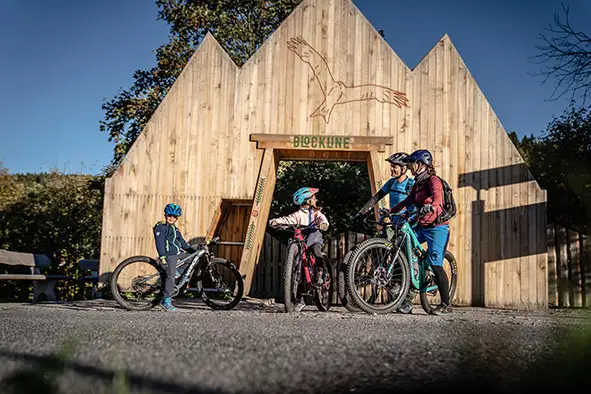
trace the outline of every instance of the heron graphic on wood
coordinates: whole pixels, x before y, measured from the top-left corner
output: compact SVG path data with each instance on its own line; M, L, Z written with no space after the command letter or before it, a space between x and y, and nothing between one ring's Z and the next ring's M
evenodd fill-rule
M374 84L367 84L352 86L348 86L342 81L336 81L325 59L301 37L297 37L287 40L287 48L292 51L305 63L309 65L324 95L324 99L320 105L313 112L309 117L322 116L325 122L329 124L331 113L336 105L357 101L372 100L382 103L387 103L395 105L400 108L403 106L408 106L408 99L405 93L391 89L387 87Z

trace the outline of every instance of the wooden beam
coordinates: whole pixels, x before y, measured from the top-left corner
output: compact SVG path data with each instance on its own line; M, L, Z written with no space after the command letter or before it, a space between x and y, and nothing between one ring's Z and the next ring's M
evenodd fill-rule
M48 278L44 275L38 274L0 274L0 280L45 280Z
M367 156L368 152L360 151L328 151L310 150L282 149L276 151L280 159L280 160L305 161L336 161L359 162L367 162Z
M228 209L233 205L233 201L228 199L220 198L216 211L208 228L206 235L207 239L212 239L215 235L221 223L223 223L228 212Z
M376 194L377 192L383 185L382 173L379 159L376 151L370 151L367 159L367 163L370 182L370 187L372 196ZM378 211L379 207L385 207L385 201L382 199L379 203L374 206L374 214L377 221L378 218Z
M250 218L240 264L240 272L245 275L244 286L244 294L248 296L253 281L257 260L259 257L264 236L276 181L277 159L273 149L265 149L254 194Z
M266 148L281 149L314 150L327 151L377 151L381 152L385 151L387 145L392 145L393 141L392 137L347 136L309 135L268 134L267 134L250 134L250 141L256 142L259 149L268 149Z
M216 210L213 217L206 234L206 238L211 240L214 236L214 235L219 223L222 216L223 210L223 204L224 200L223 199L219 199Z

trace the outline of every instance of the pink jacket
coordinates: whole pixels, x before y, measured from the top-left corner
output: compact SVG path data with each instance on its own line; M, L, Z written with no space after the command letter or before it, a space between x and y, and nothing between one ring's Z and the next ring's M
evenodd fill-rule
M289 215L278 218L272 219L268 222L271 226L279 224L292 224L309 225L309 210L305 208L300 208L299 210ZM329 223L325 215L318 210L314 210L312 215L313 221L319 229L321 224L326 224L326 228L328 228Z

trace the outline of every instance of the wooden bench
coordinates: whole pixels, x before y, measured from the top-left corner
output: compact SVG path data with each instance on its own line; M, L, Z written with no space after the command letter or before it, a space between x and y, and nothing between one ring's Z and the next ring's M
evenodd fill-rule
M97 297L98 269L98 260L80 260L78 263L80 268L90 270L91 274L77 279L66 275L54 275L50 274L46 275L40 273L40 268L51 267L51 260L45 255L8 251L0 249L0 265L7 265L24 272L14 273L0 274L0 280L33 280L33 302L42 301L56 301L56 294L55 289L58 280L68 280L89 281L93 282L93 287L92 298Z

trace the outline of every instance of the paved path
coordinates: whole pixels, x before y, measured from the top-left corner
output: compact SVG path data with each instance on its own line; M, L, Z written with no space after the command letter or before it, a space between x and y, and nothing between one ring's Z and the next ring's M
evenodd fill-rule
M396 392L423 392L434 387L449 389L472 388L480 392L518 391L528 382L535 362L544 356L566 365L552 353L561 346L571 331L591 328L591 315L582 311L517 312L457 307L452 315L440 317L427 316L418 308L415 315L371 315L348 312L340 307L323 314L310 305L300 314L282 314L282 305L243 302L236 310L225 312L212 311L200 303L187 300L176 302L182 309L177 314L168 314L155 310L141 313L121 310L112 301L98 300L60 304L0 304L0 380L4 380L3 392L13 381L21 394L25 386L50 392L52 383L60 393L195 392L227 393L366 392L381 390ZM538 369L540 375L534 381L546 387L557 379ZM67 353L62 364L53 357L60 350ZM576 365L567 367L572 372Z

